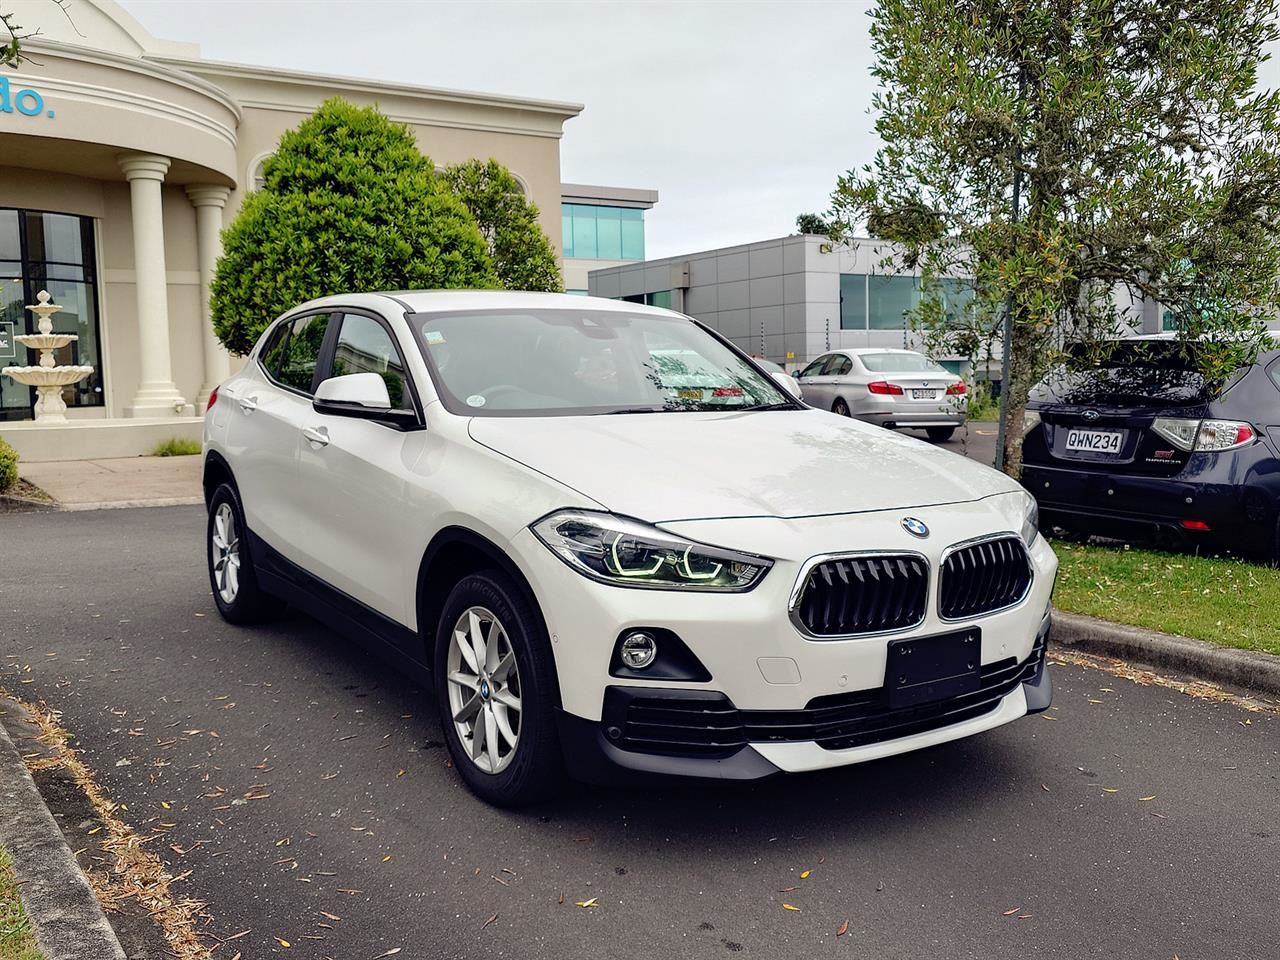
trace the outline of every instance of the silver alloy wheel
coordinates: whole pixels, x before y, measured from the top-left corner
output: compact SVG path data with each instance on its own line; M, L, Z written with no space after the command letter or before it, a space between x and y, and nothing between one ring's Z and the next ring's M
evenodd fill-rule
M487 608L473 605L459 617L451 633L446 661L449 707L455 729L465 751L478 768L487 773L495 774L504 770L515 756L520 734L521 692L518 669L509 636L497 617Z
M240 566L240 541L233 507L230 503L224 502L219 505L215 514L210 546L210 553L216 587L219 595L225 604L233 604L238 594Z

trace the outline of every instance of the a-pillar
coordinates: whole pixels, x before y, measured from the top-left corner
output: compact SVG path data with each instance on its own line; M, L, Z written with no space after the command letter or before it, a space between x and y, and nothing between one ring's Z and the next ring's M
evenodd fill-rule
M130 186L140 375L139 389L124 413L130 417L160 417L180 415L188 412L189 405L178 390L172 376L161 186L170 165L169 158L147 154L130 154L119 157L119 164Z
M230 357L214 333L210 313L210 290L217 261L222 252L221 235L223 213L230 191L228 187L212 185L188 185L186 192L195 209L196 217L204 359L204 384L197 399L197 409L202 414L206 411L209 393L230 375Z

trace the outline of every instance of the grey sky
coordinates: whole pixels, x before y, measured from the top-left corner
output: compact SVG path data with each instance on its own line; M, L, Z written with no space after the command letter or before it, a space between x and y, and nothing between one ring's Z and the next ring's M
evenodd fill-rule
M658 257L788 234L797 212L823 210L838 174L871 158L873 146L868 108L871 88L865 0L841 2L709 0L607 2L339 0L120 0L150 32L160 37L197 42L206 58L583 103L586 110L567 124L561 150L564 181L658 189L660 203L648 216L647 255Z

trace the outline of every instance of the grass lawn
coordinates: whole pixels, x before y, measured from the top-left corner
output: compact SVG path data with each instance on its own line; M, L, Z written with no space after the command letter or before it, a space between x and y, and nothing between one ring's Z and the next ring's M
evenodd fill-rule
M1280 570L1236 560L1054 541L1053 546L1061 561L1053 604L1061 610L1251 650L1280 655Z
M4 850L0 848L0 960L44 960L38 949L29 922L19 897L9 856Z

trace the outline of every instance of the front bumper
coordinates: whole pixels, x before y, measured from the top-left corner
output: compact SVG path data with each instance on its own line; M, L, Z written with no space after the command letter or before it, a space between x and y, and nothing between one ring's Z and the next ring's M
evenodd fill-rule
M616 782L619 775L637 777L657 775L726 780L754 780L782 772L803 772L858 763L932 746L981 733L1051 706L1052 684L1045 656L1052 618L1045 614L1030 657L1020 663L1012 659L984 668L982 688L975 693L905 709L888 710L883 690L864 691L841 698L826 698L799 711L739 711L727 697L711 691L661 690L611 687L606 691L603 721L596 722L558 712L559 732L569 770L576 778L598 783ZM656 715L670 722L653 724Z
M1042 537L1029 550L1034 579L1021 602L962 624L940 618L937 572L946 547L1000 530L1015 531L1021 526L1022 495L1009 493L971 502L911 510L933 531L922 541L903 531L901 510L795 519L745 518L669 523L662 525L681 536L776 558L774 566L756 588L747 593L721 594L632 589L591 582L566 566L528 532L513 538L512 545L544 611L559 680L566 754L576 766L619 767L630 770L735 779L846 764L939 743L990 728L1027 713L1027 677L1011 684L981 710L914 725L891 723L871 736L839 743L817 735L777 736L760 730L762 712L791 716L776 722L806 724L805 712L832 702L856 710L841 720L864 724L885 681L890 639L929 637L971 627L981 627L980 664L984 671L1026 666L1042 633L1058 562ZM871 547L923 553L931 569L926 617L917 626L887 634L818 638L803 634L788 614L792 591L810 557ZM709 696L725 703L748 731L739 742L723 744L713 751L643 750L608 735L610 709L617 692ZM696 683L610 673L610 659L618 637L627 630L668 629L682 640L710 676Z

